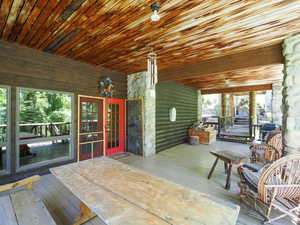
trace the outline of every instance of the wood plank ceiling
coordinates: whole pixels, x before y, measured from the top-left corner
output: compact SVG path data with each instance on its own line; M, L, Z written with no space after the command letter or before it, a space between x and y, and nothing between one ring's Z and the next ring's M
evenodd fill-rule
M275 83L282 81L283 77L283 67L283 64L273 65L251 68L247 68L239 70L207 75L200 78L186 79L179 81L186 85L194 88L203 90L210 89L216 89L236 87L245 86L252 86Z
M0 38L9 41L48 52L128 74L146 70L146 57L152 47L159 56L158 65L160 69L181 65L188 63L209 59L247 50L279 43L288 35L299 31L300 25L300 0L253 0L249 1L233 0L195 0L191 1L173 0L161 0L157 1L162 5L161 12L162 19L158 22L150 22L151 11L149 5L155 1L143 0L0 0ZM227 76L223 74L217 77Z

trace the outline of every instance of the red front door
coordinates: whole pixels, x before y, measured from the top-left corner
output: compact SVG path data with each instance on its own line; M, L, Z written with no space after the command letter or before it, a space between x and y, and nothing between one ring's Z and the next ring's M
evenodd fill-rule
M107 133L106 131L107 138L106 155L110 155L122 152L124 152L125 148L125 127L124 120L125 114L124 116L125 110L125 100L123 99L118 99L110 98L109 100L108 98L107 113Z
M96 157L102 156L104 152L104 98L99 98L85 97L79 96L79 126L78 143L79 152L78 160L84 160Z

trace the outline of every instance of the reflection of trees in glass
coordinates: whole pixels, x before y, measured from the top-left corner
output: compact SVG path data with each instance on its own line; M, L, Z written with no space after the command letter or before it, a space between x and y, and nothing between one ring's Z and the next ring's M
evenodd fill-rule
M5 88L0 88L0 142L4 142L6 138L6 134L7 116L7 89Z
M241 95L239 96L235 96L236 108L236 116L248 116L249 114L249 95Z
M207 116L219 116L221 111L220 96L220 94L211 94L207 95L203 95L202 98L202 113L204 117Z
M67 94L33 90L21 89L20 94L20 123L38 123L61 122L71 122L71 97Z
M1 124L6 124L7 122L7 89L5 88L0 88L0 124L3 125Z

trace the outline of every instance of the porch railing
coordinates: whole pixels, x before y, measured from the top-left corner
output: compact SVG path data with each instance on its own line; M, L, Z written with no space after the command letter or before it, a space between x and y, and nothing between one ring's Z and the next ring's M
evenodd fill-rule
M234 125L234 117L215 117L213 118L217 121L215 122L209 122L206 117L205 120L203 122L209 126L215 128L213 129L217 130L217 137L220 137L222 129L227 128ZM247 138L250 140L255 140L253 139L261 140L262 138L262 128L263 124L252 124L250 121L249 123L249 135Z
M35 123L21 124L19 125L20 131L20 132L33 134L34 135L38 137L46 137L61 136L70 135L71 127L71 126L70 122L56 122L54 123ZM5 142L7 129L7 125L0 125L0 142Z

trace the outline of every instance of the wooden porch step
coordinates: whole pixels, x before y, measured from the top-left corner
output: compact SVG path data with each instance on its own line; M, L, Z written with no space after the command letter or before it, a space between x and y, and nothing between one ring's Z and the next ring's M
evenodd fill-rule
M250 140L247 140L250 138L246 137L237 137L231 136L233 137L227 136L220 136L219 138L218 136L218 140L226 141L230 142L241 143L246 143Z

